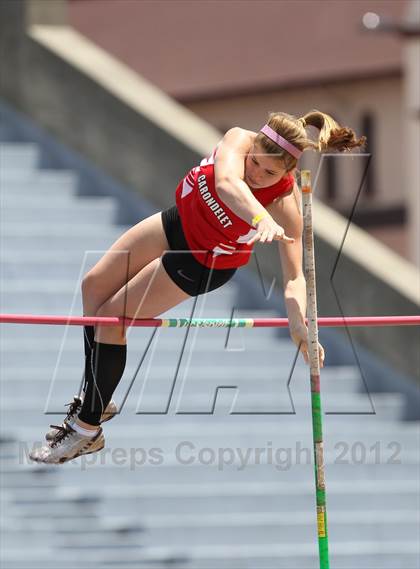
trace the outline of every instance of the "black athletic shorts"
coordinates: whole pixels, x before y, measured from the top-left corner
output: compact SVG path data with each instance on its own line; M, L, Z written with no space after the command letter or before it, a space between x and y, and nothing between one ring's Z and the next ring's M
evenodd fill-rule
M187 243L184 235L178 210L175 205L161 212L163 226L167 239L171 251L166 252L162 257L162 263L166 271L172 280L185 292L191 296L196 296L217 289L231 279L237 269L235 268L223 269L213 269L209 268L197 261L191 252Z

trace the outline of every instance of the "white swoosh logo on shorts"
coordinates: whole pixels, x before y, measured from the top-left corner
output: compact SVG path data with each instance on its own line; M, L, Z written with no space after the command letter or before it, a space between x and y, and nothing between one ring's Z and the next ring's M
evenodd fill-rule
M191 282L195 282L194 279L192 279L184 274L182 270L183 269L179 269L178 271L177 269L177 274L179 275L185 279L190 281Z

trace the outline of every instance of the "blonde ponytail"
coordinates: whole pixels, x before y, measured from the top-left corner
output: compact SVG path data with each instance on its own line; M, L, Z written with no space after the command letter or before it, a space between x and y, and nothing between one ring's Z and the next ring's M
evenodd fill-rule
M267 123L270 127L301 151L312 149L319 152L330 151L344 152L362 146L366 143L366 137L357 138L355 133L350 127L341 127L330 115L314 109L299 118L283 112L270 113ZM266 153L275 155L275 157L282 160L288 172L297 167L297 159L284 149L280 147L260 131L254 141L260 144ZM314 141L310 138L305 130L309 125L319 130L318 140Z
M312 110L299 120L307 126L314 126L320 131L317 144L310 141L309 146L321 152L325 151L336 150L340 152L351 150L353 148L363 146L366 141L366 137L357 138L354 131L348 127L342 127L329 115L317 110Z

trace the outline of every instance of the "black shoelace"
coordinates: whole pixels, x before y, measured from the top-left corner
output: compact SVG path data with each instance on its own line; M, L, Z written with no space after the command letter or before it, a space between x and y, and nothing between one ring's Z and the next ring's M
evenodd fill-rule
M82 402L82 401L80 397L74 397L73 401L66 404L66 406L69 406L66 419L68 419L72 417L77 411L80 406L81 408Z
M54 428L58 431L57 432L54 436L54 438L50 445L51 447L55 447L56 446L67 438L73 431L71 428L66 425L50 425L50 427Z

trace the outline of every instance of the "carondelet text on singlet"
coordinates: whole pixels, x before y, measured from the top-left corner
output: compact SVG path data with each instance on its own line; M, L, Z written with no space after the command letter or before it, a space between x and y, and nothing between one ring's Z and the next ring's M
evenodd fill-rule
M207 182L204 173L197 178L199 190L202 197L204 201L217 218L224 228L228 227L233 224L233 223L225 211L220 205L212 196L208 188Z

